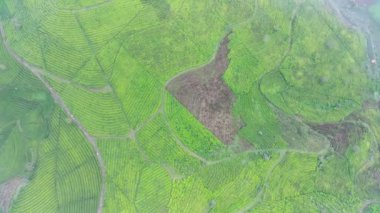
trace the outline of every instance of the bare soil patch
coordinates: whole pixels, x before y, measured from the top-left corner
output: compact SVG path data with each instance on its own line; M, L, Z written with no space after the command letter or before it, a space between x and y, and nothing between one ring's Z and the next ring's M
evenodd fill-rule
M17 193L22 186L26 183L26 180L23 178L18 177L13 179L12 179L0 185L0 209L4 212L6 213L9 212L9 209L13 199L17 194Z
M354 124L353 123L341 122L342 123L332 124L310 125L311 128L317 132L327 137L330 141L331 145L336 152L341 154L345 152L348 147L350 143L360 139L366 130L362 127Z
M171 80L167 85L167 90L171 92L179 102L183 105L219 139L226 144L231 144L239 128L237 122L234 121L232 114L232 106L235 100L235 98L232 92L223 80L222 77L229 65L228 52L228 42L229 44L228 34L221 42L214 59L208 64L204 66L182 74Z
M380 169L376 169L374 172L373 170L372 177L376 182L377 183L380 185Z
M364 111L372 109L373 110L380 110L380 101L370 100L365 100L362 104L362 110L364 110Z
M273 107L275 112L276 112L280 127L282 138L288 143L288 147L291 149L310 152L314 152L318 153L323 151L327 149L331 143L327 138L322 135L311 128L310 126L303 122L303 118L300 116L291 116Z

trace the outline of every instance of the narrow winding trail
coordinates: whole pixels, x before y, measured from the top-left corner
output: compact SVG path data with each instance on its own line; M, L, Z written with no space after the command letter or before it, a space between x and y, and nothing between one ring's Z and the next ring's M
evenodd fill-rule
M278 160L274 163L270 169L269 169L264 178L263 185L251 203L243 209L238 212L243 213L244 213L252 211L256 205L260 202L265 191L268 187L268 182L272 173L283 160L285 159L286 155L286 151L282 151L278 153L280 154L280 155Z
M97 9L103 7L105 5L109 4L113 2L113 0L105 0L101 2L100 2L85 6L78 8L68 9L70 8L55 8L59 11L71 13L77 13L84 12ZM50 2L50 4L55 4L52 2Z
M358 6L353 7L349 7L349 0L326 0L326 5L337 18L344 24L348 27L353 29L362 34L366 38L366 43L368 62L367 61L368 68L367 70L371 77L377 79L380 77L380 73L378 67L370 62L372 59L376 59L379 51L378 47L379 43L378 34L374 32L379 32L380 28L370 16L366 10Z
M94 151L97 160L101 175L101 188L98 205L97 212L101 213L103 208L106 188L105 182L106 174L105 166L99 149L96 142L96 139L90 135L86 129L71 112L69 108L66 105L63 100L60 96L50 85L47 80L46 81L42 75L44 71L38 67L30 63L21 56L16 53L10 46L8 42L4 28L2 23L0 21L0 33L2 41L4 47L8 53L16 62L24 67L31 72L34 76L38 78L48 90L55 102L64 112L72 121L78 128L82 133L88 142L92 147Z
M13 179L8 180L0 185L0 212L9 213L13 198L16 197L21 188L25 186L27 184L28 180L25 178L17 177L11 178Z
M374 204L379 204L380 202L380 200L367 200L363 202L360 207L358 212L361 213L365 212L365 209L371 205Z
M264 98L267 102L267 103L271 105L282 112L284 112L283 110L267 97L263 91L262 87L262 83L266 76L276 72L279 72L283 79L286 81L286 80L280 70L281 67L290 54L292 50L294 41L294 33L296 25L297 17L301 4L299 4L293 11L290 23L289 32L288 46L287 48L280 59L280 60L273 69L261 75L258 81L258 88L260 93Z

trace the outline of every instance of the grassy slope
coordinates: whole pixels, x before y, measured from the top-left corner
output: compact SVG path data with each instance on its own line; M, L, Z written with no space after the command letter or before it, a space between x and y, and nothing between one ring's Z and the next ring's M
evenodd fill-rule
M38 81L13 62L1 46L0 49L0 63L3 69L0 72L0 126L0 183L4 182L9 179L16 176L29 176L32 170L25 166L29 163L33 164L36 159L36 146L38 146L38 142L48 135L48 121L54 105L49 95Z
M22 189L13 207L13 212L39 212L43 209L51 212L60 210L65 211L91 211L96 210L99 190L99 174L96 160L93 155L91 149L84 140L80 133L73 124L69 124L65 115L56 108L49 94L39 81L26 70L16 65L2 47L0 51L3 69L0 74L1 78L0 105L1 116L0 123L1 127L0 140L0 184L16 177L23 177L28 179L28 185Z
M369 8L371 9L369 9L373 16L377 21L380 21L380 1L376 1L378 2L374 5Z
M95 212L99 198L100 184L100 174L97 163L91 148L85 140L76 126L70 123L63 112L57 110L52 117L51 124L52 131L47 139L42 141L38 148L38 158L35 171L28 185L20 193L13 207L13 212L39 212L42 210L48 212L55 212L59 211L66 212Z
M331 16L320 10L319 2L309 1L300 7L292 30L293 11L296 6L295 1L266 0L254 1L196 1L162 0L159 4L154 1L128 1L116 0L103 4L99 1L48 1L7 1L2 5L3 17L6 31L13 49L29 61L43 68L50 83L59 93L77 118L97 140L106 165L106 196L104 212L150 212L154 211L189 212L230 212L244 209L265 212L296 212L306 208L315 213L319 209L352 211L361 207L362 203L380 196L377 191L369 190L378 184L375 179L367 180L373 173L365 169L367 164L372 169L369 159L377 159L375 133L370 133L351 145L345 154L338 155L326 150L329 154L316 154L325 148L309 142L301 148L291 144L282 132L286 124L280 122L279 111L289 118L296 114L309 122L336 122L360 107L367 82L360 62L363 58L361 38L341 26ZM28 186L21 192L13 208L14 212L26 210L74 211L91 212L95 211L99 190L99 171L91 151L77 129L68 123L60 111L56 110L51 120L52 133L38 145L38 165ZM221 38L232 28L230 48L230 66L224 78L237 97L233 113L247 124L239 133L239 137L253 144L258 150L248 153L236 155L222 144L164 89L166 82L179 73L206 63L211 59ZM363 117L373 118L380 113L376 110L364 113ZM291 51L283 58L289 46L290 36L294 37ZM377 128L378 122L371 119L370 125ZM311 136L322 141L321 136ZM8 75L17 75L9 71Z

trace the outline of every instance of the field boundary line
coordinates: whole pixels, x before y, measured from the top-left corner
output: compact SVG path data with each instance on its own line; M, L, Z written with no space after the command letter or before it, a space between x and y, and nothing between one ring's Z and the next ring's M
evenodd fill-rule
M99 197L99 201L97 209L97 213L101 213L104 203L105 192L106 188L105 183L106 172L103 160L95 138L89 134L89 133L85 128L71 112L69 108L66 105L61 97L54 89L49 83L42 75L43 71L39 68L33 64L29 62L21 56L16 53L10 46L7 39L3 24L4 23L0 22L0 33L3 45L7 53L19 64L31 72L35 77L39 79L49 92L52 97L57 105L63 110L66 115L77 127L81 132L91 146L93 150L99 166L101 177L101 188Z

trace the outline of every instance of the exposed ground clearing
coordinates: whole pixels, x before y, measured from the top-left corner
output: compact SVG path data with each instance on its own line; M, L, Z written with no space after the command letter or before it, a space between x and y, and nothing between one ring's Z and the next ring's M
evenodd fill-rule
M51 85L53 91L43 82L54 97L54 89L76 117L69 112L59 116L70 118L58 120L76 129L81 124L66 121L77 118L96 140L107 168L107 191L104 206L104 212L150 212L159 210L173 212L201 212L208 207L211 212L234 212L238 210L259 211L264 206L264 212L280 212L285 209L295 212L322 206L321 211L331 211L338 206L342 211L359 208L364 201L376 199L369 197L361 197L362 183L351 183L351 170L349 163L353 162L356 170L367 160L367 152L353 152L351 157L339 156L342 160L336 163L328 140L305 124L301 114L299 121L306 132L298 138L293 139L293 145L280 134L284 131L291 137L295 136L287 130L277 128L277 124L282 121L273 110L276 106L284 111L300 107L300 111L309 114L302 107L310 103L312 115L315 106L314 92L310 99L306 90L294 90L284 94L290 97L283 103L274 95L296 80L285 82L281 77L281 71L287 78L286 63L311 58L297 49L318 49L321 45L312 45L318 38L331 33L316 16L310 17L303 9L312 11L305 5L300 11L296 24L293 49L288 43L293 37L289 28L292 12L296 8L281 0L224 1L202 4L202 1L169 1L172 10L177 12L160 23L155 15L163 13L151 7L142 7L141 14L128 26L122 21L119 27L115 18L123 18L134 12L121 7L126 1L114 0L112 4L95 11L77 13L77 22L69 23L56 31L53 18L46 26L46 31L59 32L72 44L83 41L83 54L89 48L87 54L95 60L83 66L83 72L92 71L88 76L69 72L68 78L59 79L60 73L50 76L48 67L52 67L52 71L64 72L71 60L60 56L70 56L71 50L60 52L59 46L43 53L42 59L51 60L57 57L57 63L53 60L51 66L40 66L48 73L42 73L39 79ZM232 127L239 129L239 119L244 120L245 127L239 131L239 139L243 138L255 145L257 149L241 144L223 145L194 113L168 93L167 87L186 73L189 79L208 82L199 91L206 97L204 102L190 98L199 98L191 85L184 88L189 104L194 104L200 118L203 108L205 120L213 120L208 110L217 111L212 104L223 104L217 97L227 97L223 101L234 101L224 89L232 88L236 99L233 110L236 120ZM222 39L222 28L215 30L219 24L224 27L225 21L245 19L256 11L261 11L239 25L227 25L235 31L229 43L231 63L223 62L239 77L235 82L226 78L229 71L223 77L228 87L218 81L216 58L219 53L217 45ZM19 49L16 42L11 44L13 52L30 62L38 62L27 56L34 43L27 40ZM89 205L95 212L98 204L100 179L97 173L96 185L83 186L79 189L97 189ZM31 199L34 194L45 194L37 187L23 200L21 207L31 206L33 202L44 203L44 197ZM302 136L317 144L313 137L309 137L310 132L323 139L323 146L298 146L297 142L303 141ZM324 171L315 169L320 156L333 157ZM211 66L212 62L214 66L208 77L197 76L193 73ZM239 1L247 8L255 2L263 6L248 10L244 17ZM119 123L129 123L121 118L123 113L132 118L131 125L118 129ZM9 41L17 39L17 35L35 37L33 30L15 34ZM61 8L71 10L86 7L78 0L74 7L62 5ZM311 88L322 101L329 92ZM93 165L87 172L100 170L92 156ZM80 206L75 202L64 202L69 209ZM102 109L102 98L113 96ZM73 197L68 186L58 187L67 190L67 198ZM100 3L108 0L97 0L92 2L84 1L86 5ZM78 163L73 171L80 171L83 164L73 158ZM146 30L145 23L162 29ZM263 83L264 95L258 86L259 78ZM320 119L319 124L339 122ZM114 118L113 109L118 109L121 102L120 111ZM323 175L320 182L308 181ZM68 153L75 153L77 148L74 144ZM158 82L145 84L148 77ZM81 31L69 31L81 24ZM58 193L53 184L46 188ZM305 35L301 33L309 28L315 29ZM263 76L272 71L276 79L272 81L271 75ZM110 93L102 97L90 93ZM338 77L330 78L336 80L345 73L336 72ZM100 86L96 88L85 88L87 84ZM95 71L103 71L104 79ZM331 59L345 58L332 55ZM24 26L33 28L33 24L24 24ZM103 134L103 125L109 129ZM8 37L13 33L6 28ZM312 85L308 78L304 84ZM61 163L55 159L57 169ZM97 154L87 149L89 155ZM36 178L43 185L44 179ZM224 16L224 10L232 14ZM364 146L371 141L366 138ZM64 15L58 20L67 20ZM76 104L96 99L85 104ZM198 174L197 169L206 171ZM307 96L308 100L298 102ZM309 72L320 70L311 68ZM99 114L99 119L91 119ZM235 148L243 149L235 153ZM337 90L346 90L336 86ZM325 70L332 70L329 65ZM283 124L289 127L292 123ZM286 56L285 62L280 61ZM38 13L30 12L33 16Z
M353 134L358 137L360 137L365 131L363 128L359 127L354 124L345 122L340 122L342 123L334 124L326 124L314 125L310 125L312 129L325 136L328 138L334 150L335 151L341 154L345 152L349 145Z
M208 64L202 67L183 74L176 77L169 82L166 87L176 98L182 104L201 122L222 141L226 144L231 144L238 130L239 126L235 121L231 113L233 104L235 100L233 93L222 79L224 73L228 67L228 44L229 40L227 35L222 41L214 59Z

